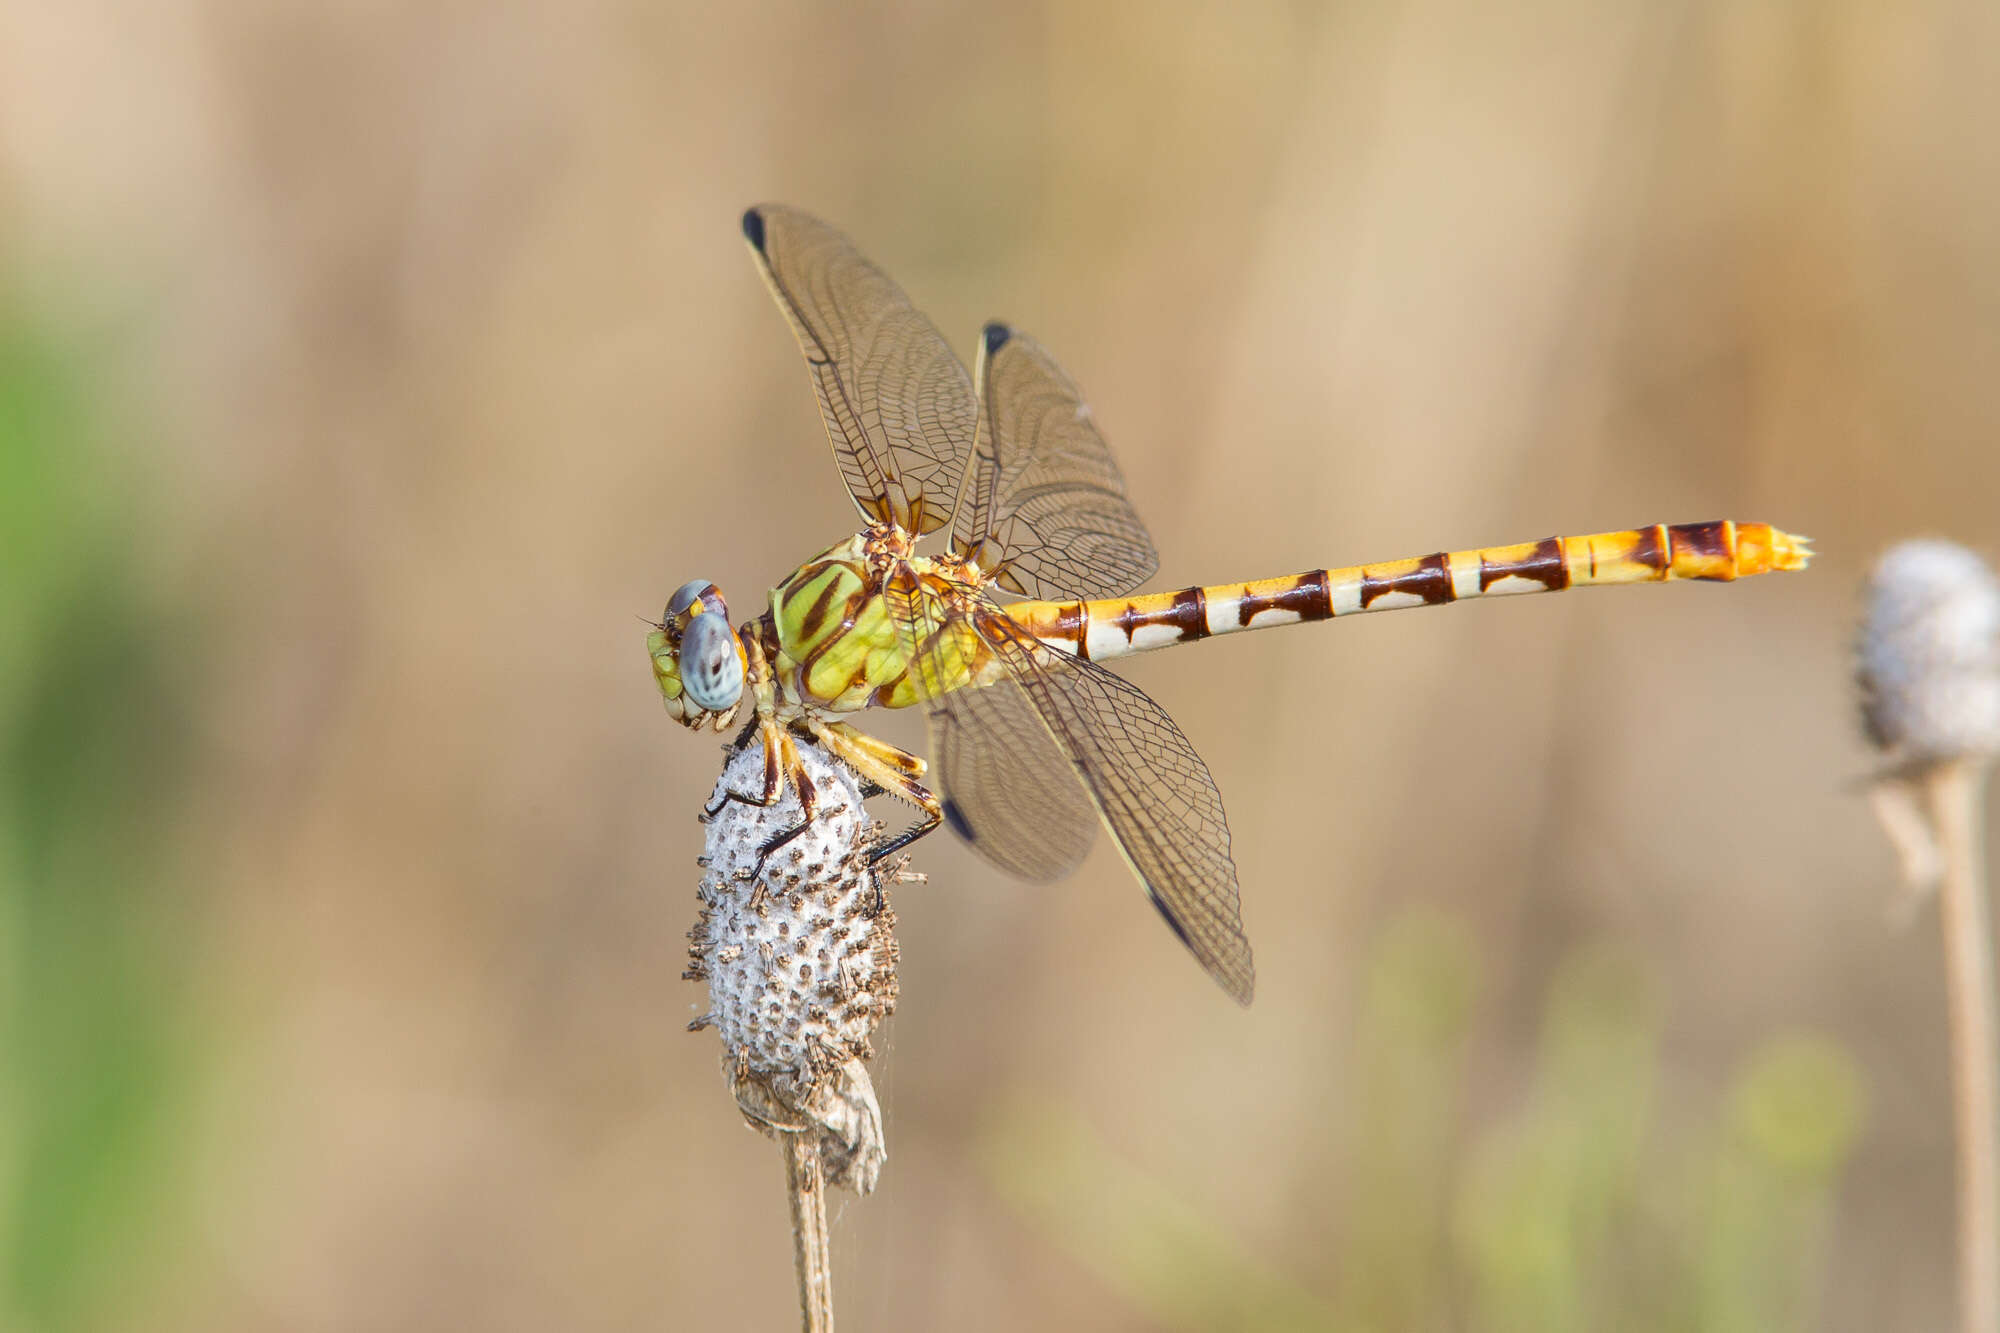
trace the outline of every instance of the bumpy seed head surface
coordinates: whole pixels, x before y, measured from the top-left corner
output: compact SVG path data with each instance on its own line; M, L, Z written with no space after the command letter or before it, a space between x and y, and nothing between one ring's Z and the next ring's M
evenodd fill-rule
M869 862L880 830L864 811L859 783L852 772L800 738L797 751L819 800L813 820L806 822L791 784L779 802L767 808L725 797L730 792L750 796L760 792L765 770L760 746L732 753L709 803L700 921L690 935L690 978L708 982L711 1009L691 1027L715 1027L723 1042L723 1063L738 1105L748 1122L770 1134L813 1134L828 1182L869 1193L887 1157L881 1112L865 1067L874 1029L895 1007L897 951L887 890L898 871Z
M819 798L814 819L806 824L789 782L783 798L770 808L723 798L728 791L754 796L763 784L763 758L758 746L732 754L709 805L723 803L707 824L701 919L691 937L691 975L708 980L711 1004L706 1024L716 1027L732 1066L750 1072L788 1075L808 1081L850 1058L867 1058L872 1031L893 1009L896 997L894 918L870 857L877 829L863 808L859 783L850 771L803 743L799 753Z
M1864 728L1871 741L1905 763L1924 764L2000 754L2000 581L1979 555L1943 540L1914 540L1893 547L1879 559L1868 580L1857 656Z

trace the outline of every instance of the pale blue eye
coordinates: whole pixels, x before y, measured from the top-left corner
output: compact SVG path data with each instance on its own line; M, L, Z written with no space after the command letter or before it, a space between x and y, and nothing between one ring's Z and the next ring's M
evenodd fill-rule
M686 583L675 592L667 604L664 620L670 622L696 603L705 589L710 586L707 581L698 579Z
M691 618L682 634L679 652L679 673L687 697L698 707L709 712L725 712L739 700L743 681L743 671L734 636L726 619L709 612L702 612Z

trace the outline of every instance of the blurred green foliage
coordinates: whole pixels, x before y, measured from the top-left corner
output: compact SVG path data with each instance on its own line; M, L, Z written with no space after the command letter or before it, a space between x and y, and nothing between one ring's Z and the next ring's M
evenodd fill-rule
M144 581L133 494L105 444L110 359L79 348L0 291L0 803L0 1328L32 1330L98 1329L131 1317L160 1269L178 1109L185 1103L187 1057L179 1015L187 976L171 862L176 797L188 750L191 664L174 647L188 642Z
M1589 944L1564 959L1547 988L1527 1080L1500 1115L1465 1105L1470 1041L1478 1020L1478 953L1467 925L1443 913L1416 911L1390 922L1374 948L1360 1008L1355 1082L1344 1109L1335 1214L1318 1219L1329 1255L1323 1271L1289 1277L1251 1254L1182 1194L1115 1158L1079 1119L1022 1097L1001 1110L987 1136L983 1166L990 1183L1018 1214L1165 1327L1192 1330L1570 1330L1747 1331L1813 1327L1832 1194L1865 1121L1865 1097L1854 1061L1828 1040L1783 1036L1753 1049L1718 1103L1688 1112L1689 1090L1673 1088L1674 1126L1663 1125L1662 997L1640 958L1607 944ZM1486 1116L1463 1162L1452 1155L1463 1120Z
M1222 1229L1169 1186L1110 1155L1083 1120L1058 1107L1023 1096L999 1108L983 1138L983 1171L996 1193L1058 1246L1108 1281L1123 1297L1165 1328L1304 1330L1328 1327L1332 1311L1318 1296L1231 1241Z

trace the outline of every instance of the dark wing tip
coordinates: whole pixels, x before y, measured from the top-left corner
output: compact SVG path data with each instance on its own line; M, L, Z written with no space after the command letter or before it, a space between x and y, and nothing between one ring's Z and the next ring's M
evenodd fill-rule
M1209 975L1227 995L1240 1006L1247 1009L1252 1005L1255 988L1255 965L1247 942L1239 937L1238 942L1242 945L1240 956L1232 953L1226 955L1206 956L1196 950L1197 958Z
M741 223L743 232L750 245L760 253L764 252L766 243L764 214L759 207L751 207L743 214Z
M1247 1008L1253 1003L1255 984L1255 969L1248 942L1238 933L1236 940L1241 946L1241 957L1225 956L1195 941L1185 923L1180 920L1164 899L1148 885L1147 889L1149 898L1169 928L1216 983L1240 1006Z
M1013 336L1013 331L1009 325L999 321L989 321L984 327L982 334L984 349L989 357L995 355Z
M975 843L979 840L959 804L948 796L942 803L942 813L945 820L955 833L968 843Z

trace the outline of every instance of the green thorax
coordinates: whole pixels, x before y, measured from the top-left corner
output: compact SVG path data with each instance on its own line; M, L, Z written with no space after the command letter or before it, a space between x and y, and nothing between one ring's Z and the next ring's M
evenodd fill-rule
M910 660L881 592L881 578L904 559L871 549L866 532L842 542L809 561L771 591L771 614L780 651L775 666L781 689L789 688L805 703L825 711L844 712L875 706L896 708L915 704L920 696L909 677ZM924 597L927 631L951 624L942 634L926 634L934 649L933 664L925 673L932 691L951 690L967 684L988 655L980 651L970 627L945 613L943 601ZM939 581L924 557L906 557L922 588L936 587Z
M863 536L856 536L835 546L806 563L771 591L771 612L779 643L779 659L775 664L782 685L791 685L806 703L831 711L851 711L870 706L878 689L901 678L905 664L894 627L872 574Z

